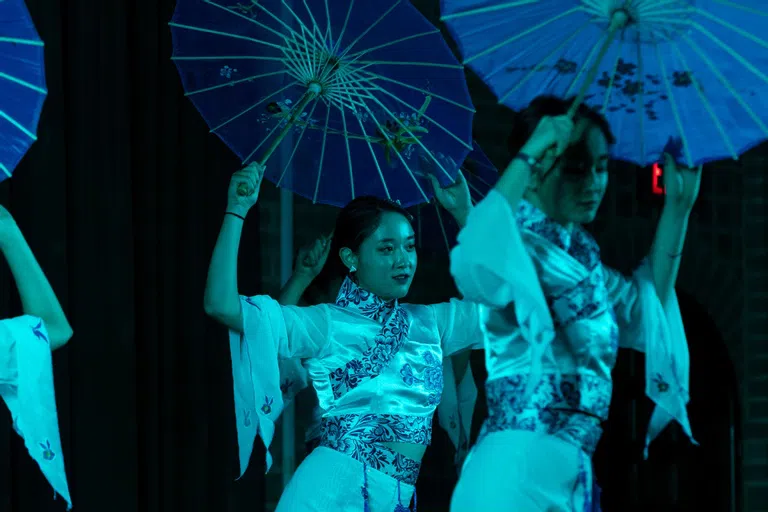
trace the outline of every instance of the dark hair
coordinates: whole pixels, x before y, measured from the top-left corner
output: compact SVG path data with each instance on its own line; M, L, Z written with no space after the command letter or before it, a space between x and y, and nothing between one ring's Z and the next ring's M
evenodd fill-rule
M339 256L339 251L345 247L357 252L364 240L373 234L380 225L382 215L387 212L396 213L405 217L410 222L414 219L405 209L395 202L372 196L361 196L348 203L338 214L327 262L315 281L320 289L326 289L334 278L339 278L348 273L348 269L344 266Z
M507 141L510 156L516 155L533 133L536 127L543 117L553 117L567 114L575 98L565 100L555 96L543 95L534 99L529 106L520 112ZM577 116L588 120L600 129L609 145L615 144L615 137L606 118L595 109L581 102L577 111Z

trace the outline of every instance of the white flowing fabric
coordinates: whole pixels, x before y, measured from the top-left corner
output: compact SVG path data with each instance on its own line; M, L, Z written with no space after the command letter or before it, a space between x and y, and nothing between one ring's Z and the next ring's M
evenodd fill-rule
M530 390L541 380L544 357L553 367L558 368L551 349L556 336L551 312L532 258L540 258L546 268L555 269L559 248L534 234L522 236L512 208L501 194L493 190L471 212L466 226L459 235L459 243L451 252L451 272L460 291L466 299L480 304L485 309L514 308L521 334L530 344ZM689 358L687 341L675 295L663 308L655 291L649 263L645 259L630 280L605 267L605 287L616 314L620 332L619 345L646 353L646 394L656 405L650 422L645 447L646 458L649 443L672 421L677 421L694 444L686 407L689 397ZM489 368L489 380L502 377ZM567 272L566 265L557 272ZM487 311L480 316L487 319Z
M363 386L356 388L357 402L352 402L347 395L337 400L330 392L328 375L334 368L343 368L347 361L358 357L366 343L373 343L381 327L362 316L335 306L324 305L307 307L283 306L265 296L241 297L244 321L244 334L230 331L230 338L241 476L246 470L257 434L267 447L267 471L272 463L269 447L274 436L275 423L287 401L312 380L325 416L338 416L344 414L396 414L417 415L430 421L442 391L443 411L439 420L457 447L461 451L461 439L469 439L469 430L477 392L470 372L464 376L460 389L456 389L452 366L448 363L449 375L427 384L449 382L435 391L435 401L426 406L417 401L396 400L400 396L413 397L411 389L402 379L401 370L392 363L374 381L377 387L386 383L391 389L373 394ZM409 338L398 351L399 365L406 362L412 370L426 358L444 370L451 354L483 346L477 306L468 302L454 300L447 303L426 306L402 304L410 319ZM305 372L300 360L309 371Z
M363 474L363 464L346 455L320 445L302 463L285 489L275 512L364 512L364 501L362 492ZM411 500L414 490L413 486L401 483L392 477L367 466L365 471L369 498L369 512L394 512L398 503L407 507Z
M54 387L51 351L48 334L42 320L32 316L27 315L0 321L0 394L10 411L15 431L22 437L31 457L36 461L44 475L58 495L62 496L71 510L72 504L68 487L60 438Z

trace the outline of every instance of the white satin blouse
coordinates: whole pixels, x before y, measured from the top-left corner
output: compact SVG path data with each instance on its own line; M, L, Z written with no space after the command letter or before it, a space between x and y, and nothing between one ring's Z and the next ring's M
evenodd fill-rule
M569 231L524 200L514 212L505 198L494 189L473 211L451 255L451 271L464 298L482 304L480 314L485 340L490 428L516 428L537 429L543 422L548 430L563 430L591 452L600 436L599 423L607 418L612 390L611 373L619 347L631 348L646 353L646 393L656 404L645 446L672 420L677 421L692 439L687 413L689 360L684 328L675 296L663 308L656 294L648 261L644 262L630 279L601 264L599 248L591 236L579 226ZM562 411L579 411L578 416Z
M246 468L257 432L268 448L274 433L274 424L286 401L295 393L296 365L282 363L301 359L318 397L324 420L338 429L353 423L363 441L429 444L431 437L431 419L441 399L444 383L443 358L462 350L483 347L477 305L457 300L435 305L419 305L388 303L360 288L348 278L340 290L336 303L308 307L282 306L267 296L242 297L244 324L243 334L230 332L235 390L235 400L242 473ZM268 467L272 459L268 452Z

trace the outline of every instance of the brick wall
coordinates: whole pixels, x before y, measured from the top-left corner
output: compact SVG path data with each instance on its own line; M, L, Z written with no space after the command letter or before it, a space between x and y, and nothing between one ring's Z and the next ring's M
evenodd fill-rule
M766 197L768 190L765 173L768 168L768 148L764 147L752 152L744 160L744 193L742 202L743 222L742 240L743 250L742 264L744 269L743 306L743 350L740 356L742 365L743 391L745 508L748 512L768 509L768 263L768 244L766 240Z

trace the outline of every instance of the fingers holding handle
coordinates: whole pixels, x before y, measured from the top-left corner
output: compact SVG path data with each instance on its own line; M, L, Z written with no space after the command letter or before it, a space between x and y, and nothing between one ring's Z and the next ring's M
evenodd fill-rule
M551 117L544 116L539 122L528 140L521 150L524 153L540 161L546 158L556 158L563 154L571 142L574 131L574 124L570 117L566 115Z
M265 167L255 161L242 169L234 173L230 181L228 197L229 208L238 211L247 211L257 202L260 186L263 178Z
M251 195L253 193L253 189L248 185L245 183L240 183L238 186L237 191L238 195L242 197L246 197Z

